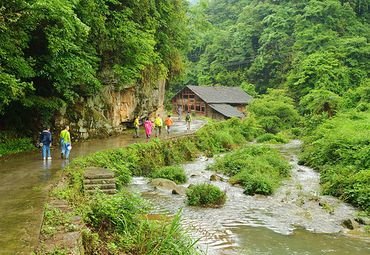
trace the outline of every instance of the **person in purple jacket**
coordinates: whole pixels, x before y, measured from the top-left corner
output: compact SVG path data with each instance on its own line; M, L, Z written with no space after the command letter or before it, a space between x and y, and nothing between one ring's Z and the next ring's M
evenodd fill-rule
M50 160L52 159L50 151L50 146L52 142L52 136L50 130L50 128L49 127L42 131L42 132L40 135L40 142L42 145L42 154L43 160L47 160L46 159Z

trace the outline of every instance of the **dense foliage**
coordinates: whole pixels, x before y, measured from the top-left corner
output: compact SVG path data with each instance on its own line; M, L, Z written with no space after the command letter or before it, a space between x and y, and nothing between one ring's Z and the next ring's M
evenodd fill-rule
M256 194L271 195L280 185L282 180L289 175L290 167L287 161L280 155L278 151L266 146L249 145L229 153L222 157L218 158L214 164L209 167L212 170L220 172L231 176L229 182L233 184L239 184L243 186L245 194L251 195Z
M369 111L365 113L352 111L347 113L338 115L332 119L325 121L321 126L305 139L305 146L301 161L320 170L321 176L321 180L324 193L340 197L345 201L349 202L369 212L370 212L370 115Z
M171 79L182 72L182 56L186 45L186 1L158 0L137 1L133 0L124 1L118 0L81 0L77 1L61 0L17 0L13 1L2 1L0 8L0 123L10 129L14 129L30 135L34 129L50 123L55 113L64 107L77 102L81 99L97 93L105 87L118 91L134 84L146 75L152 74Z
M178 184L186 183L187 179L187 177L184 170L181 166L178 166L174 165L176 166L166 166L158 169L154 171L151 175L152 178L162 178L171 180Z
M254 114L257 122L266 132L274 134L284 130L290 129L299 125L300 117L297 110L295 109L293 101L290 97L286 96L285 92L281 90L268 90L268 94L266 94L252 101L252 102L248 107L249 111Z
M255 85L258 92L265 92L267 88L280 87L285 83L296 100L310 93L313 88L341 95L348 89L358 86L366 79L369 68L368 56L369 48L368 39L370 30L368 22L370 4L366 1L351 0L347 1L333 0L276 1L242 0L235 1L217 0L202 0L191 8L190 12L191 42L191 49L188 54L189 64L188 76L185 82L190 84L211 85L219 84L229 86Z
M360 119L366 119L370 109L370 82L369 78L370 28L369 21L370 5L368 1L350 0L305 0L301 1L249 0L201 0L189 10L191 32L187 74L183 80L183 84L238 86L257 98L248 108L258 124L269 133L258 136L257 142L283 142L286 134L305 137L303 161L321 171L321 179L325 193L339 196L355 205L368 210L368 168L364 152L368 146L366 128ZM286 90L285 95L280 92Z
M188 205L194 206L213 207L217 207L221 206L225 203L226 199L226 193L216 186L206 183L202 183L204 184L197 184L190 187L186 190L187 202Z

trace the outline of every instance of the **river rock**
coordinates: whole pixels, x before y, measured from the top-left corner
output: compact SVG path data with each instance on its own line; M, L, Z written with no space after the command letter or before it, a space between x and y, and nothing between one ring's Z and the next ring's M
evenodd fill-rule
M170 180L162 178L156 178L151 180L150 184L156 187L159 187L164 189L173 190L177 188L179 186L176 183Z
M223 180L221 176L214 174L213 173L210 177L210 181L222 181Z
M185 195L185 190L186 190L183 186L179 186L179 185L174 189L172 190L172 194L181 195Z
M370 226L370 218L365 216L359 216L355 218L355 221L361 224L365 225Z
M359 228L359 224L353 219L347 219L343 221L342 224L345 227L351 230L353 230Z

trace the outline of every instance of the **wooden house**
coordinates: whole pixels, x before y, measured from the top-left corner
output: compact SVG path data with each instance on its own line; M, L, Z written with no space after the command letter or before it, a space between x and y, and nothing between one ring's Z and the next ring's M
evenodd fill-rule
M176 94L172 99L173 110L176 114L181 107L183 114L189 111L198 115L201 115L216 119L225 119L235 117L243 118L245 115L245 109L247 104L251 102L252 97L238 87L233 87L217 86L213 87L205 86L196 86L188 85Z

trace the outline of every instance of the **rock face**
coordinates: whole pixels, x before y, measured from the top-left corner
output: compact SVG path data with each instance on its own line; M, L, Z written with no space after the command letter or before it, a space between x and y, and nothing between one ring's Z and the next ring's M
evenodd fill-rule
M136 84L118 90L113 86L106 85L97 95L87 98L81 98L79 102L60 110L60 114L55 119L55 126L57 130L62 130L66 124L70 125L72 137L75 139L84 139L98 137L102 137L121 132L132 122L136 114L142 117L149 116L153 117L157 113L163 113L164 107L165 79L143 74L142 80Z

